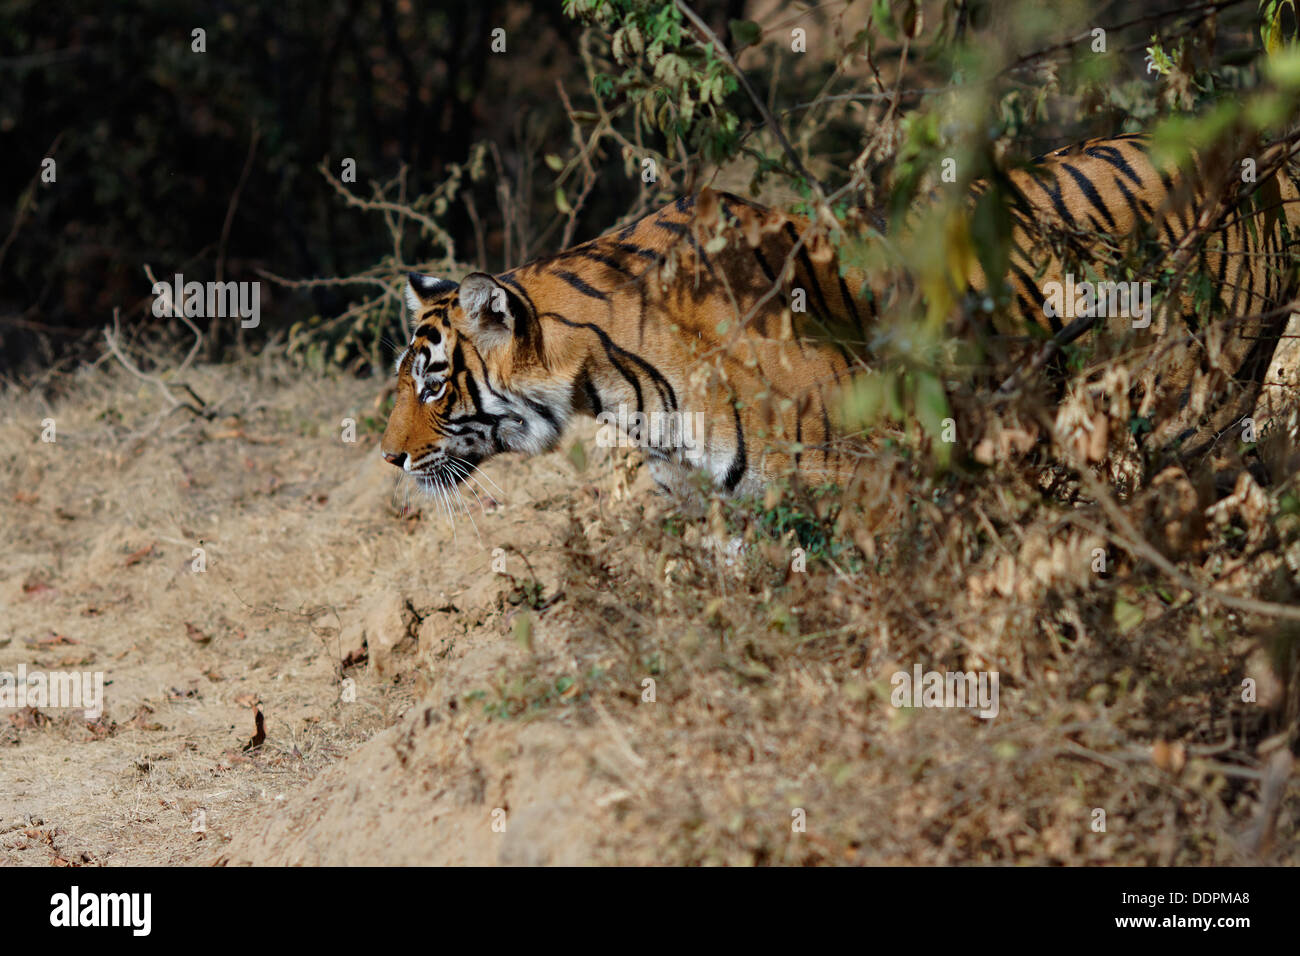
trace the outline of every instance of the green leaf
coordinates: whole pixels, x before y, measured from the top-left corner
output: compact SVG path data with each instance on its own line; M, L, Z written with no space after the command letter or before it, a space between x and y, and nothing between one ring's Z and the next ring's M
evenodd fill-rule
M740 47L753 45L761 41L762 29L756 22L749 20L731 20L729 24L730 33L733 40L733 45Z
M576 439L567 452L567 457L579 473L585 471L587 464L587 457L584 444L580 439Z
M947 467L951 457L952 448L951 444L940 440L944 420L950 416L949 406L943 385L935 375L927 372L916 373L914 398L917 417L928 435L933 439L932 446L934 458L941 467Z
M1150 41L1152 45L1147 47L1145 51L1158 74L1162 76L1170 75L1174 68L1174 62L1161 46L1158 36L1153 35Z
M1141 608L1118 597L1115 603L1113 611L1114 619L1121 635L1126 635L1143 623L1144 613Z
M1300 50L1293 48L1289 48L1270 55L1265 65L1267 75L1277 85L1284 88L1293 90L1300 87Z
M897 40L898 32L891 16L889 0L876 0L872 16L881 33L889 40Z
M532 615L525 611L518 613L514 619L512 628L516 643L522 648L529 651L533 649L532 639L533 635L533 622Z
M558 172L564 168L564 162L559 156L552 154L547 154L544 158L546 165L552 170Z
M1003 277L1008 274L1010 266L1010 251L1013 232L1013 225L1009 211L1011 207L1002 187L1002 177L996 176L990 180L988 189L977 199L971 221L971 236L980 265L986 277L988 294L996 299L1004 284Z

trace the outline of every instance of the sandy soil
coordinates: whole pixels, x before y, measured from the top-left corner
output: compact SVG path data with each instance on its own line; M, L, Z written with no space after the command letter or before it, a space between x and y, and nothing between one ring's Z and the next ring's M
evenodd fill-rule
M184 411L157 422L158 396L132 381L96 372L83 376L85 393L46 409L20 396L7 399L1 433L5 455L1 512L5 543L0 566L0 670L103 671L107 682L105 714L91 723L78 711L7 712L0 720L0 862L31 864L203 863L219 858L265 862L476 862L530 857L526 814L503 841L485 822L511 789L498 768L508 751L515 778L535 780L540 799L532 818L577 799L582 788L573 768L581 741L473 732L436 706L412 706L434 679L445 696L522 651L501 632L466 627L476 606L486 610L509 580L491 571L492 547L537 543L548 535L547 512L534 506L548 494L573 484L572 467L558 455L510 466L512 493L498 504L484 492L452 526L434 507L406 501L393 472L375 455L376 435L362 424L355 444L342 441L342 419L370 416L378 384L255 365L201 369L190 379L200 393L229 413L210 423L187 422ZM438 782L356 806L390 772L390 763L449 759L454 767ZM347 839L292 839L303 818L320 818L322 802ZM391 802L426 802L422 818L444 824L416 834ZM410 744L413 725L445 728L438 753ZM258 708L264 714L266 741L247 753ZM292 796L319 775L310 798L284 812ZM55 442L39 440L45 418L55 420ZM204 549L206 570L195 572L194 548Z

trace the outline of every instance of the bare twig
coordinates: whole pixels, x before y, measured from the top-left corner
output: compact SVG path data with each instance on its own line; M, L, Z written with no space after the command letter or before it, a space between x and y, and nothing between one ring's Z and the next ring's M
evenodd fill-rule
M1214 14L1223 9L1246 2L1246 0L1216 0L1183 7L1174 7L1170 9L1142 15L1114 25L1105 27L1107 31L1116 31L1140 24L1168 18L1186 16L1192 14L1200 14L1202 19ZM1094 32L1090 29L1085 32L1068 38L1024 55L1011 62L1000 72L1005 74L1052 53L1066 49L1091 38Z
M566 91L562 83L557 78L556 87L572 127L573 140L579 151L578 156L583 168L583 187L576 201L571 203L567 221L561 238L560 247L565 249L571 244L579 213L586 201L598 177L591 163L590 155L601 132L599 126L584 145L581 133L581 129Z
M1093 474L1086 462L1080 461L1055 427L1049 424L1055 443L1073 460L1073 465L1088 493L1106 515L1113 527L1108 527L1088 520L1077 514L1070 515L1069 520L1106 537L1135 556L1147 561L1184 589L1195 594L1236 610L1290 620L1300 621L1300 606L1283 604L1241 597L1201 585L1166 558L1140 534L1109 492Z
M105 340L110 352L132 376L156 387L173 409L183 408L199 417L208 417L210 413L206 402L187 383L164 381L161 377L143 373L125 353L120 344L120 309L114 308L112 330L104 329ZM193 403L178 399L172 392L173 387L187 392L192 399ZM198 339L185 364L192 358L202 340L201 334L187 319L187 323L195 330Z
M186 314L181 303L175 302L172 292L172 288L164 283L158 283L150 267L147 263L144 267L145 273L152 287L161 284L165 287L165 295L169 310L169 314L180 318L185 325L194 333L196 340L180 366L176 370L177 374L188 368L202 345L203 339L202 333ZM115 316L115 327L117 321Z
M408 204L395 203L380 199L368 200L358 197L333 175L324 161L317 167L330 185L352 207L370 211L382 211L417 222L424 232L433 237L444 249L446 261L450 262L455 260L454 240L447 231L433 219Z
M15 211L12 226L9 233L0 247L0 266L2 266L8 251L34 203L34 198L41 175L42 170L38 169L26 189L20 194ZM44 158L52 157L57 149L64 134L60 132L45 152Z
M222 282L224 277L225 251L234 216L242 190L249 175L256 148L260 135L260 130L254 125L247 154L244 165L230 200L218 243L218 254L215 271L215 278L216 282Z

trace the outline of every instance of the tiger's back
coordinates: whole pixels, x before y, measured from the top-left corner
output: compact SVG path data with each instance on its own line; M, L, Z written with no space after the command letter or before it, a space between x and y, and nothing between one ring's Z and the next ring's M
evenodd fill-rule
M1187 456L1203 452L1227 428L1252 410L1287 316L1283 313L1257 319L1289 301L1296 292L1292 250L1300 223L1300 195L1289 173L1282 171L1261 180L1254 210L1231 209L1208 237L1194 264L1211 279L1218 302L1210 311L1211 326L1218 321L1224 334L1206 343L1190 293L1180 294L1173 315L1202 341L1158 342L1164 327L1161 315L1103 314L1092 318L1135 348L1149 350L1155 360L1138 365L1146 372L1139 399L1155 420L1148 442L1156 448L1168 446ZM1202 215L1211 211L1213 176L1198 163L1190 172L1154 165L1144 133L1087 141L1038 158L1030 168L1009 173L1016 193L1008 208L1014 223L1008 281L1017 320L1030 321L1064 341L1085 331L1089 317L1061 314L1047 300L1045 289L1077 288L1089 277L1073 274L1062 256L1062 246L1095 267L1119 260L1141 237L1154 246L1167 264ZM977 268L971 286L984 289L987 280Z
M656 415L701 422L701 428L637 429L657 483L681 491L698 468L726 493L756 492L774 477L794 470L811 479L840 479L853 472L857 459L843 456L835 422L836 388L869 368L863 357L875 323L876 294L860 295L865 276L842 268L828 239L805 221L707 189L596 239L500 275L473 274L460 284L414 276L408 291L417 331L399 362L398 400L381 444L386 458L429 482L454 481L485 458L503 451L538 452L554 446L571 418L581 413L622 423ZM1065 318L1044 310L1048 285L1067 281L1068 260L1126 248L1147 231L1172 248L1183 240L1204 197L1195 181L1152 165L1141 137L1125 136L1064 149L1010 175L1014 227L1008 283L1011 317L1055 334L1069 329ZM1216 429L1255 393L1276 341L1277 320L1244 322L1208 360L1193 348L1160 364L1156 389L1178 409L1160 424L1162 441ZM1202 253L1202 264L1218 281L1223 310L1235 318L1261 313L1291 294L1289 232L1296 224L1296 189L1288 176L1278 174L1255 221L1231 218ZM1208 381L1217 394L1191 402L1183 392ZM969 278L972 290L985 291L989 283L976 267Z

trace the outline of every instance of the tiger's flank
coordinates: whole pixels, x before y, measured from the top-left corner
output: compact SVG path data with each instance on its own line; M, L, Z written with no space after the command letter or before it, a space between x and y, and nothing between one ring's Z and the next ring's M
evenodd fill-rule
M724 495L746 495L791 472L811 483L849 481L864 459L847 451L837 424L838 389L870 370L868 349L882 290L867 289L863 274L842 267L823 229L735 196L706 189L597 239L496 276L473 272L460 283L412 273L406 293L416 332L397 360L397 399L381 443L381 454L431 492L468 480L481 462L506 451L534 454L553 448L573 417L586 414L608 424L612 408L632 415L702 415L704 434L643 448L656 484L664 492L690 494L690 474L701 469ZM1100 259L1098 246L1122 250L1151 235L1172 251L1193 227L1207 194L1204 175L1153 164L1144 135L1130 134L1067 147L1008 173L1012 229L1008 283L1013 321L1069 340L1089 325L1062 321L1081 305L1091 319L1122 319L1118 333L1150 326L1151 287L1089 289L1082 294L1056 250L1067 235L1073 254ZM1168 350L1151 385L1150 403L1169 410L1146 440L1188 456L1206 448L1254 405L1286 317L1274 308L1295 293L1291 260L1299 194L1289 173L1279 172L1263 185L1262 212L1231 216L1205 243L1203 266L1215 279L1224 319L1232 330L1215 360L1193 347ZM967 288L980 295L991 287L978 264L972 264ZM972 201L989 187L979 181L971 189ZM1190 296L1179 307L1192 316Z

